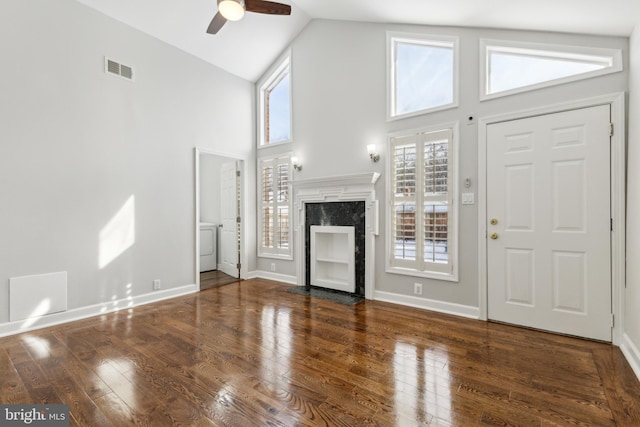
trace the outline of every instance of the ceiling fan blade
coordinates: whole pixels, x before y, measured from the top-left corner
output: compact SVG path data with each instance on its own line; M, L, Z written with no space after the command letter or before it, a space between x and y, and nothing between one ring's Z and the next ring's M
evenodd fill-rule
M245 9L248 11L258 13L280 15L291 15L291 6L289 5L263 0L245 0Z
M208 27L207 32L209 34L217 34L218 32L223 26L227 21L218 11L214 17Z

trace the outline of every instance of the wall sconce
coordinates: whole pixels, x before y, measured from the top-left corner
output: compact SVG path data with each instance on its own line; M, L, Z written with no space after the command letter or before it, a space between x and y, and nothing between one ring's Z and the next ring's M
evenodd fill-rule
M301 171L302 167L302 165L300 161L297 157L292 157L291 160L293 168L297 171Z
M376 152L376 148L375 144L371 144L367 145L367 150L370 157L370 158L374 163L379 161L380 157L380 154Z

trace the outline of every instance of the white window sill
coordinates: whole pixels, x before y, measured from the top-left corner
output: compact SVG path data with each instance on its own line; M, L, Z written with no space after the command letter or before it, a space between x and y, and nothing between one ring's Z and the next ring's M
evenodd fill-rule
M456 100L454 103L433 107L428 109L420 110L412 112L392 115L388 113L387 121L390 122L401 120L414 117L425 115L436 112L446 110L457 108L460 106Z
M277 260L292 261L293 259L293 255L282 255L278 254L262 253L258 253L258 257L260 258L277 259Z
M387 266L386 271L387 273L403 275L415 277L427 278L431 279L454 282L459 282L457 271L452 274L428 271L419 271L414 269L395 267L391 267Z
M267 148L276 147L291 145L294 142L291 140L287 140L285 141L275 142L268 144L262 144L257 146L258 150L269 149Z

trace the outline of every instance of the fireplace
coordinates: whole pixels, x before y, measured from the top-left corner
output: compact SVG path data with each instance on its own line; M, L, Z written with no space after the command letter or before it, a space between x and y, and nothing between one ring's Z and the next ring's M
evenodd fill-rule
M365 205L364 201L352 201L350 202L339 202L305 203L305 210L305 286L319 286L353 293L360 296L365 296ZM317 260L312 257L312 253L317 246L313 244L312 240L314 236L312 229L317 226L326 227L351 227L353 234L353 253L348 255L353 261L353 272L346 271L341 275L353 274L353 277L346 277L350 280L353 279L353 290L347 286L333 286L329 283L323 284L322 281L313 280L311 273L318 265ZM338 229L332 228L336 232L332 237L330 233L322 237L330 245L329 239L339 239L339 243L335 241L331 250L340 251L335 245L344 242L343 252L348 244L348 240L340 237L349 233L339 233ZM326 259L337 259L333 266L327 261L325 268L333 268L338 271L343 268L337 265L341 259L347 260L347 254L340 253L333 257L327 255ZM322 233L321 229L316 229L316 233ZM321 260L319 267L323 265ZM346 232L345 228L341 229Z
M311 254L311 226L338 227L353 227L354 246L353 277L354 289L352 293L369 299L373 298L375 262L375 238L378 234L378 204L375 194L375 186L379 173L363 174L293 181L294 211L294 256L296 261L297 285L307 287L312 285L311 270L312 263ZM346 274L339 265L343 261L327 256L327 261L335 263L320 268L334 268L334 270L326 270L327 276L337 275L340 282L344 282L340 277Z

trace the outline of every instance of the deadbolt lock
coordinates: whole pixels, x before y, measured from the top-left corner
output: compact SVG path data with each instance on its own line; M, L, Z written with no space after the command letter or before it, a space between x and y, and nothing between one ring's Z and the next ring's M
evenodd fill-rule
M498 233L495 233L495 232L491 234L490 237L490 238L494 240L498 239Z
M492 225L496 225L498 224L498 220L496 218L492 218L490 221L491 226Z

